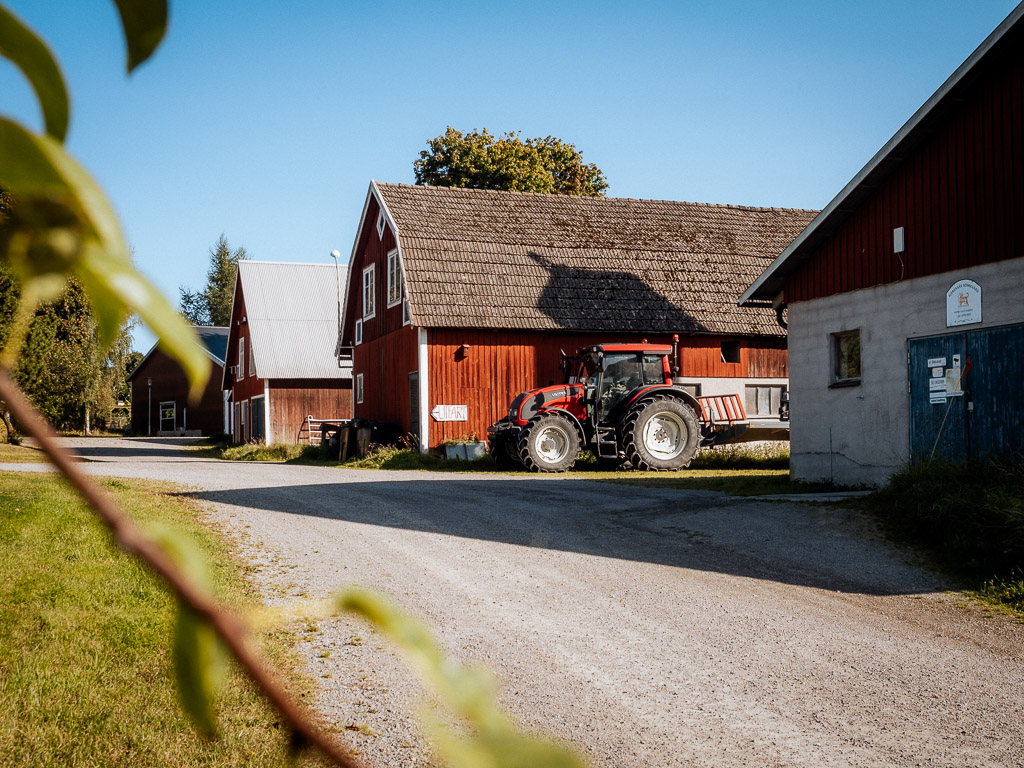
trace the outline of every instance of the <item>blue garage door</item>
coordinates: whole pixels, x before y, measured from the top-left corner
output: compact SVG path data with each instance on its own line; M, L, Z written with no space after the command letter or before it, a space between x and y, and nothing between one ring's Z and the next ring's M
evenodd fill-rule
M955 461L993 456L1016 456L1018 461L1024 453L1024 324L957 333L908 341L909 359L911 452L914 458L942 457Z

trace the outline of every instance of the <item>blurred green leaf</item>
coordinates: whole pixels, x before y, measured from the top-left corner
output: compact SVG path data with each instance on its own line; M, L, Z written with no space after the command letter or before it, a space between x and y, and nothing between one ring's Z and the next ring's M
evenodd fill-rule
M216 735L216 703L217 693L226 675L228 653L213 627L198 615L186 604L179 599L175 632L173 659L177 683L182 705L203 737L211 738ZM162 525L147 526L147 531L179 569L199 588L210 592L210 580L204 556L189 538L180 532Z
M22 72L33 87L42 109L47 133L62 142L66 136L69 120L69 98L59 66L46 44L6 8L0 4L0 54L14 63Z
M127 71L130 72L149 58L159 45L163 38L167 27L167 0L115 0L127 43L128 52Z
M179 601L174 647L174 665L181 702L200 734L207 738L216 737L216 696L225 674L226 666L225 654L219 638L211 625L199 617L186 605Z
M456 734L429 712L424 718L440 758L451 768L581 768L586 764L570 750L545 738L527 734L518 729L495 702L496 686L490 674L479 668L466 667L446 658L427 628L422 622L402 612L381 596L362 590L350 589L335 597L338 609L360 615L395 642L444 703L470 727L467 735Z
M133 311L159 337L162 348L182 365L191 383L193 395L201 392L209 375L210 362L189 326L155 288L134 269L115 214L97 184L59 144L50 137L35 135L12 121L0 117L0 185L16 198L15 215L6 230L8 256L27 292L38 292L37 285L51 285L55 276L75 275L81 280L94 306L101 344L112 341L124 316Z

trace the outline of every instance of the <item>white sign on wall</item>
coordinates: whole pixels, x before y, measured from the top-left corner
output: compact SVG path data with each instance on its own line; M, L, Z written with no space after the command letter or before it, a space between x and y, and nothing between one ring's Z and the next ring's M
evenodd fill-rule
M969 280L961 280L951 286L946 295L946 327L951 327L982 322L982 288L976 282Z
M435 405L430 413L431 417L436 421L441 422L463 422L468 420L468 405Z

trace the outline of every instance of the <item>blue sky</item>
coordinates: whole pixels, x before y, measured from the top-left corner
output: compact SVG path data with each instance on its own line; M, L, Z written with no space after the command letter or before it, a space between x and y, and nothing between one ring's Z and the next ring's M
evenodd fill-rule
M73 96L69 147L105 188L119 214L138 266L174 301L180 285L202 288L210 250L222 232L233 247L244 246L252 259L328 262L335 247L348 259L369 180L413 183L412 164L429 139L452 127L559 137L574 144L607 174L610 196L821 209L1017 4L1010 0L906 0L902 2L690 2L490 3L171 0L170 32L155 57L127 78L119 27L111 0L4 0L8 6L48 40L61 62ZM38 129L42 122L31 93L17 71L0 60L0 111ZM136 333L136 348L146 351L154 338L144 330Z

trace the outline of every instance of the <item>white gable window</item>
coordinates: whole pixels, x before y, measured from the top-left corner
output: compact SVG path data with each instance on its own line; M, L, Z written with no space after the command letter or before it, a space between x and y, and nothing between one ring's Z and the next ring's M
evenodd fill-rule
M364 375L360 372L356 377L355 389L356 401L358 403L363 403L364 397Z
M406 299L402 304L403 316L403 325L409 325L411 322L411 314L409 309L409 305Z
M388 253L387 270L388 268L388 299L387 304L388 308L395 306L402 301L402 292L401 267L399 259L399 253L397 249L394 249Z
M375 265L371 265L363 270L363 320L375 317Z
M383 236L386 220L383 210L381 210L378 214L376 225L377 230L379 238L383 239Z
M354 340L354 344L359 346L362 342L363 331L362 324L362 320L355 320Z
M245 339L244 338L239 338L238 345L238 358L236 368L236 380L242 380L244 377L245 367Z
M256 371L255 366L254 357L252 349L250 347L249 353L248 368L248 372L249 376L254 376Z

